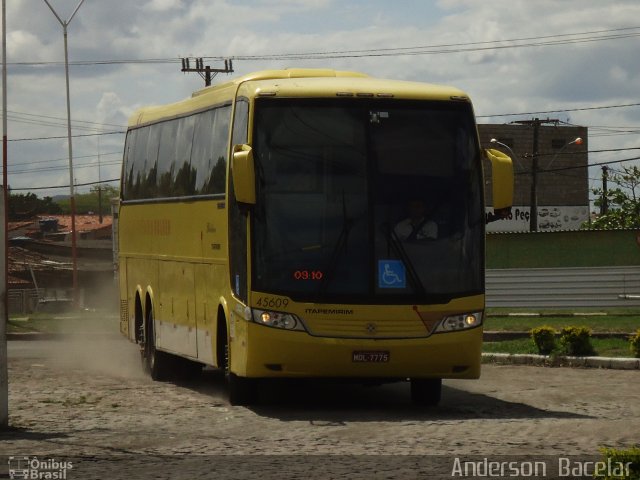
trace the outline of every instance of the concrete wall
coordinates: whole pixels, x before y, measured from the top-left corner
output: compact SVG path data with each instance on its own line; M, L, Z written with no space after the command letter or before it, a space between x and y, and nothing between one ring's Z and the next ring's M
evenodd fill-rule
M640 232L635 230L589 231L583 231L493 234L487 234L487 269L540 268L630 266L640 266L640 246L638 241Z

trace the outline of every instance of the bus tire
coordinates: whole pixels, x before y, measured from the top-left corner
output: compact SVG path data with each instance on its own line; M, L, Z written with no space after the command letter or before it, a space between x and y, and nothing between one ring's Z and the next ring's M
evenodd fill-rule
M146 324L144 356L144 364L145 370L154 381L160 381L167 380L171 376L173 364L171 356L165 352L159 351L155 348L154 321L153 320L153 308L149 306L146 316Z
M442 383L442 379L439 378L435 379L428 379L412 378L410 382L411 398L413 403L417 405L428 406L437 406L441 399Z
M230 350L225 331L224 343L223 347L224 351L224 372L227 385L229 404L236 406L245 406L250 405L255 402L257 392L256 381L250 378L238 376L230 371Z

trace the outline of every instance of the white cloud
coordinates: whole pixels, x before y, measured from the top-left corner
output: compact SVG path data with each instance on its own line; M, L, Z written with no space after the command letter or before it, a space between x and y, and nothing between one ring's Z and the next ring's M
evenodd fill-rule
M126 107L118 95L113 92L104 92L96 108L96 120L98 123L115 125L123 125L132 112L131 108Z
M7 56L11 58L24 58L28 55L30 56L35 52L42 52L45 46L36 35L28 31L22 30L15 30L17 31L8 32L7 39L7 50L8 48Z
M162 12L182 8L182 0L151 0L143 6L144 11L145 10Z

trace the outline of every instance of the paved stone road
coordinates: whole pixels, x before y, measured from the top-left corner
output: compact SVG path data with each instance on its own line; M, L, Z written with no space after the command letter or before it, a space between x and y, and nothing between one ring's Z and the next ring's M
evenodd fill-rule
M66 478L436 478L435 471L450 479L452 459L462 455L492 456L597 455L599 446L625 447L640 442L640 372L607 370L485 365L480 381L446 381L440 408L421 409L411 406L406 383L377 387L302 384L270 385L259 407L231 407L226 400L221 376L212 371L189 383L159 383L150 381L141 372L136 347L119 338L102 339L9 343L11 431L0 434L0 479L7 470L3 455L49 458L75 463Z

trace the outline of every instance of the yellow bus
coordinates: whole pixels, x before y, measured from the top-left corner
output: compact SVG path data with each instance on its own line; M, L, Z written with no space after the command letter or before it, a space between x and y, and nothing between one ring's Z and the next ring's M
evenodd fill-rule
M490 159L496 217L510 210L513 192L512 159L494 150L481 150L470 97L458 89L427 84L377 79L356 72L294 69L258 72L195 92L191 98L171 105L141 109L130 118L124 152L118 234L122 334L140 345L143 361L153 380L197 371L204 365L225 369L231 404L249 404L259 398L259 387L269 378L337 378L368 382L410 380L411 399L419 404L436 404L440 400L442 378L479 378L484 304L484 241L485 225L482 159Z

